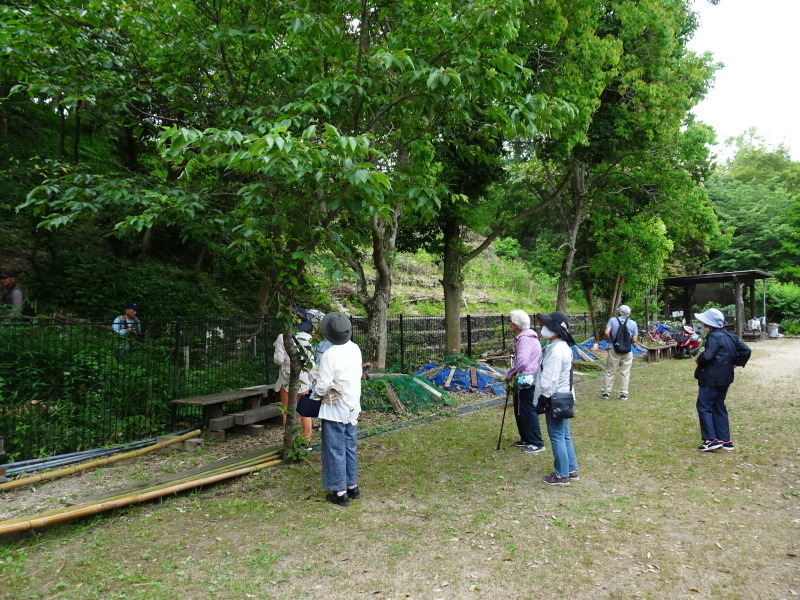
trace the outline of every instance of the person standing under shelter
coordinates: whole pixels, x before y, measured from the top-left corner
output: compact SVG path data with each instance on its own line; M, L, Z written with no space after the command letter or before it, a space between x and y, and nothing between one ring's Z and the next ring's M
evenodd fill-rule
M311 388L311 380L310 376L313 365L312 338L310 333L311 323L304 309L300 307L293 307L295 327L298 331L292 338L292 342L296 344L303 365L300 374L298 396L307 393ZM274 387L279 391L280 400L284 409L288 407L288 393L291 365L291 358L285 347L283 332L277 336L274 345L273 362L279 366L278 379ZM300 416L300 421L303 435L310 446L312 439L313 424L312 418ZM287 418L285 413L283 419L284 424Z
M530 326L530 316L522 310L512 310L509 315L509 327L514 335L514 356L512 365L505 377L506 383L513 384L513 402L514 414L520 439L512 445L522 448L523 452L531 454L543 452L545 448L538 415L535 411L534 387L539 377L539 372L542 355L541 346L537 335Z
M605 336L607 340L607 358L601 394L601 398L609 399L617 372L620 376L620 400L627 400L629 396L629 386L630 372L633 360L633 344L638 341L638 327L636 322L630 319L631 309L626 305L621 305L617 310L619 316L609 319L605 329Z
M314 384L313 389L315 395L322 403L319 413L322 432L322 470L323 488L330 491L326 496L327 501L342 507L348 506L351 499L357 499L361 496L358 485L357 424L361 409L362 354L360 349L352 340L352 325L349 318L341 313L333 312L325 315L320 324L321 333L333 345L323 353L313 373Z
M720 448L731 451L735 448L731 439L728 413L725 402L729 386L734 381L734 367L739 366L744 367L750 358L751 350L733 333L724 329L724 316L718 309L712 308L702 313L694 315L703 325L707 333L704 351L694 359L697 365L694 376L698 381L698 395L696 405L703 442L697 449L701 451L712 451Z

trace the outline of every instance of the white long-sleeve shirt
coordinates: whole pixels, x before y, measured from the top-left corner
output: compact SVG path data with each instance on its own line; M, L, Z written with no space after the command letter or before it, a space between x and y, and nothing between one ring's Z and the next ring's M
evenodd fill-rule
M362 355L358 346L352 340L340 345L333 345L323 353L314 371L315 382L313 387L316 397L323 397L331 387L337 386L344 396L338 403L331 405L323 402L320 409L319 418L327 420L355 425L361 410L360 402L362 369Z
M311 335L306 332L299 332L294 336L300 344L299 350L301 359L305 360L306 368L300 374L299 388L298 393L301 394L308 392L311 386L310 375L314 358L313 356ZM279 334L274 344L274 351L273 360L275 364L280 365L278 379L275 385L275 389L279 391L281 387L288 389L290 377L290 356L286 351L283 338L283 334Z
M550 398L554 393L571 391L570 382L570 373L572 368L573 354L568 344L563 339L559 338L548 343L545 348L536 398L541 395Z

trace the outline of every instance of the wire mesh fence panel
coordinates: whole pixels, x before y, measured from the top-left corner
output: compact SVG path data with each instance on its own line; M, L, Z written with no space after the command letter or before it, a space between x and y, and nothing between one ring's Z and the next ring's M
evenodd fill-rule
M201 408L170 404L175 400L276 382L279 367L273 363L274 343L282 328L281 320L268 316L206 317L142 320L140 333L120 335L109 319L57 320L38 319L33 322L0 326L0 431L9 460L62 453L132 441L198 424L201 418ZM410 373L426 364L442 362L447 358L444 316L407 317L403 316L388 318L386 369ZM486 352L510 352L514 338L507 325L507 315L462 316L461 329L462 353L477 361ZM365 318L353 317L353 341L366 351L369 324ZM576 339L592 328L587 315L570 316ZM241 407L231 403L227 410L237 410Z

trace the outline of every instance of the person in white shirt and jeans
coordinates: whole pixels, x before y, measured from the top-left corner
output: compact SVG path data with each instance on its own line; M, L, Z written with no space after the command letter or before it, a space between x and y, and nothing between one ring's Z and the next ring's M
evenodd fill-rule
M348 317L341 313L327 313L320 323L320 329L325 339L333 344L321 356L312 374L314 395L322 401L319 414L322 436L321 448L323 488L330 491L326 496L326 500L339 506L348 506L350 500L359 498L357 447L357 423L361 408L362 355L360 349L352 340L352 326Z

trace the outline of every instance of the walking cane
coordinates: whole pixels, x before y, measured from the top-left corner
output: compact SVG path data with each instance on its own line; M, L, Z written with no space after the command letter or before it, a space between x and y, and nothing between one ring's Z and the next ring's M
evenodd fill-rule
M506 396L503 414L503 417L501 423L501 427L497 445L496 450L499 450L500 448L504 424L509 398L510 391L507 387L506 392Z

